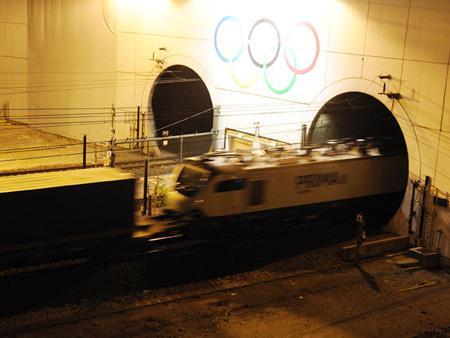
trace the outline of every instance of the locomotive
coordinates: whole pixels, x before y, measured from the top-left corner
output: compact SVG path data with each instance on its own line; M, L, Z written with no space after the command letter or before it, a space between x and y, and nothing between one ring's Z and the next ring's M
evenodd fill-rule
M225 220L233 222L246 217L258 217L296 215L303 215L307 217L313 214L329 214L338 215L345 211L351 213L364 211L369 222L375 223L385 221L392 216L402 199L407 181L408 165L407 154L398 153L388 154L381 154L377 148L361 143L357 145L333 141L323 146L305 149L293 149L288 147L270 148L252 153L236 152L215 152L187 159L173 170L173 189L168 195L167 214L188 216L197 221Z

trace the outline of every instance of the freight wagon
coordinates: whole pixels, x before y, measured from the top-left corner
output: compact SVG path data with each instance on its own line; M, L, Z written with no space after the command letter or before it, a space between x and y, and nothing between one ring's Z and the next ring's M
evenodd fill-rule
M4 257L9 253L15 253L35 249L59 248L61 250L67 250L71 248L91 247L105 241L120 238L129 238L133 230L134 214L134 194L135 182L132 175L110 168L85 169L39 173L0 177L0 258Z

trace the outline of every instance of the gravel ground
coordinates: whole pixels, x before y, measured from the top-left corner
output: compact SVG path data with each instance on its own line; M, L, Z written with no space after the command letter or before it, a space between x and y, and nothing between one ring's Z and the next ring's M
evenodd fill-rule
M301 336L324 337L448 337L446 328L450 323L450 276L447 270L403 270L385 258L365 262L358 268L340 258L338 244L332 244L321 247L317 243L307 248L307 231L259 241L247 241L211 246L202 250L169 256L150 257L136 262L116 264L98 269L76 269L69 271L48 273L37 278L22 278L0 279L3 305L0 315L0 335L9 333L19 337L47 337L51 336L88 337L256 337L297 337ZM431 283L432 285L402 292L401 290Z

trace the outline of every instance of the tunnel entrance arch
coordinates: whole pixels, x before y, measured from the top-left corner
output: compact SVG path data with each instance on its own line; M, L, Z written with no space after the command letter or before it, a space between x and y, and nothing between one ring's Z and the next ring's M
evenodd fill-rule
M166 136L182 135L209 132L213 129L213 107L211 97L206 85L197 73L190 68L183 65L172 65L161 72L155 81L149 100L149 105L153 113L155 136L161 137ZM212 135L206 136L198 136L190 138L185 138L182 142L178 139L157 142L160 150L174 154L180 154L181 150L183 157L194 156L209 151L212 140Z
M372 139L379 149L382 156L400 155L404 157L405 165L400 168L389 168L389 170L401 170L400 176L404 179L404 186L401 192L388 196L375 197L369 204L363 207L371 210L371 214L380 215L375 222L381 223L390 220L400 206L404 196L408 180L408 158L406 142L400 126L391 111L381 102L372 96L365 93L353 91L340 94L327 101L318 112L312 122L307 137L307 144L319 144L332 139L346 139L352 140L361 139Z
M326 102L319 111L312 122L308 135L308 143L319 143L331 139L335 139L350 138L355 139L371 137L375 139L379 144L382 152L394 152L406 154L407 150L406 143L401 129L397 121L389 109L382 103L372 96L361 92L347 92L338 95Z

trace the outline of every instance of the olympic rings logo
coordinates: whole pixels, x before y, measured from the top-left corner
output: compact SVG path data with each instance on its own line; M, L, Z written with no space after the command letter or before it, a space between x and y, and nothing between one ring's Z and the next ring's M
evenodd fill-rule
M302 75L311 71L316 65L320 51L320 41L316 30L313 25L306 21L298 21L285 36L285 44L282 52L282 46L280 34L279 30L275 23L269 18L264 18L257 20L251 27L246 40L245 38L242 26L240 20L234 16L225 16L217 24L214 35L214 44L215 50L218 56L223 62L228 64L230 75L234 82L241 88L249 88L257 81L257 70L245 81L241 80L237 75L233 65L241 56L246 48L248 55L253 65L256 66L256 70L262 69L266 86L273 92L277 94L283 94L291 90L295 83L297 75ZM305 28L311 33L314 40L315 48L314 54L310 63L301 68L297 64L295 54L291 49L287 48L288 43L292 40L295 30ZM266 57L262 60L257 60L252 45L252 39L258 27L264 24L272 29L276 38L276 45L267 51ZM277 88L270 82L268 69L277 61L281 51L285 62L287 66L292 73L292 76L286 86L282 88ZM219 44L219 35L222 30L226 29L226 25L233 25L236 30L237 36L236 45L233 52L227 54Z

